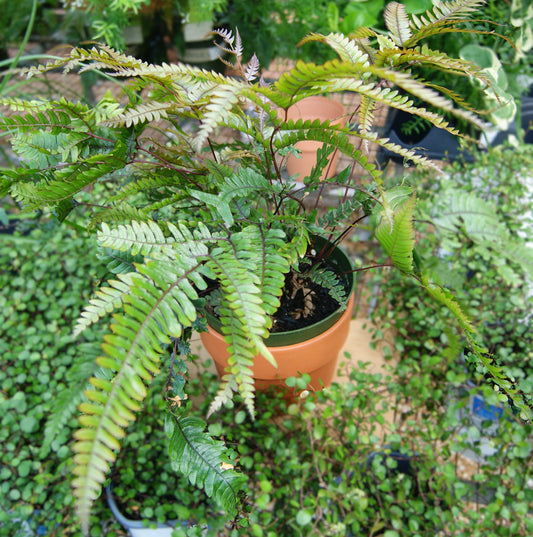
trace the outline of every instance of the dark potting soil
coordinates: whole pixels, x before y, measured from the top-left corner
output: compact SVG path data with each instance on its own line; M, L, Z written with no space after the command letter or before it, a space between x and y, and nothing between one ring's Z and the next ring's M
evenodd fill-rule
M285 289L280 301L280 306L274 315L271 333L289 331L295 330L309 326L320 321L336 311L339 307L339 303L331 297L328 290L308 279L303 279L295 274L289 273L286 277L286 282Z
M272 318L272 326L269 333L292 331L310 326L320 321L336 311L340 305L338 301L332 297L326 288L292 271L286 275L283 293L280 299L280 306ZM208 304L207 308L213 315L217 316L217 308ZM213 281L211 291L215 290L219 284Z

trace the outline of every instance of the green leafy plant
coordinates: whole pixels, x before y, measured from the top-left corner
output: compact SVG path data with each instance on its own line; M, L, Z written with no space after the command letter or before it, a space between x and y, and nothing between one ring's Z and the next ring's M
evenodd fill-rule
M74 346L71 338L72 326L94 289L91 280L97 281L106 276L94 254L94 238L77 236L75 231L57 223L36 220L35 215L17 215L12 207L5 206L6 226L0 226L0 283L2 290L0 298L0 350L3 356L0 371L1 450L0 465L2 504L0 511L0 535L17 536L22 522L27 523L32 531L47 531L47 535L81 535L79 524L72 516L72 497L69 481L72 463L70 445L77 422L74 416L77 404L83 400L83 391L88 379L97 371L95 342L102 336L102 331L93 326ZM113 522L103 503L97 502L92 517L92 535L114 537L121 535L118 524ZM84 256L71 255L74 250L87 252Z
M415 104L398 89L476 125L481 121L452 92L439 93L411 74L413 60L487 81L476 66L423 47L419 43L430 35L453 31L482 1L462 0L437 5L422 18L408 16L403 5L391 3L385 11L387 34L364 28L350 39L340 34L312 34L302 41L329 45L339 58L321 65L299 63L270 87L260 80L257 58L243 64L241 37L225 30L218 33L241 78L224 76L186 65L151 65L103 46L73 50L67 57L29 69L29 77L58 69L104 72L107 76L126 79L120 99L107 94L94 105L64 99L39 101L3 100L13 111L0 119L0 127L11 135L12 147L21 158L21 167L5 171L0 180L0 194L9 194L28 210L50 209L62 222L85 215L87 231L95 231L99 245L104 248L103 261L116 274L100 287L83 312L74 330L76 336L112 313L96 364L108 374L92 376L85 394L88 400L81 404L80 428L75 432L73 492L84 532L88 532L90 509L117 457L120 442L147 397L154 376L173 374L176 379L169 396L182 396L182 374L173 367L180 356L186 357L192 330L202 328L213 288L217 290L222 333L230 351L230 366L210 407L212 412L228 404L237 393L251 415L254 411L254 393L251 366L257 353L273 361L265 342L291 272L318 280L316 268L327 261L327 251L313 252L313 235L321 234L337 245L362 217L372 213L376 236L389 257L387 264L417 281L423 291L446 307L459 324L478 361L527 418L532 412L502 368L495 367L484 353L466 316L449 291L431 281L413 257L415 198L413 190L399 185L386 189L380 172L368 158L367 149L371 143L387 148L419 164L427 161L380 138L372 129L376 104L383 104L424 117L436 126L457 134L443 117ZM171 422L169 452L181 471L219 500L230 518L240 514L234 470L216 471L220 461L217 443L202 432L202 424L183 416ZM342 127L319 121L285 120L286 109L306 96L344 91L358 92L362 101L351 117L357 125ZM303 188L295 188L282 172L284 159L297 142L310 139L328 144L311 175L304 179ZM364 170L364 189L353 179L351 167L325 183L318 180L328 151L341 151ZM344 203L322 219L305 202L309 194L321 195L331 185L345 190ZM246 135L250 143L216 144L216 131L226 126ZM255 118L245 114L240 104L251 103L257 113ZM193 424L192 436L179 435ZM346 297L340 299L339 308L346 307ZM101 187L95 200L93 186Z
M531 291L533 251L528 241L528 230L531 226L530 193L527 179L533 156L530 145L522 145L517 147L495 148L486 153L478 154L475 162L468 164L461 163L445 168L443 177L431 173L410 175L409 181L417 185L420 195L416 219L429 225L416 247L421 259L425 259L426 269L432 280L452 290L476 326L496 363L504 366L524 393L531 393L532 372L529 363L531 343ZM424 299L413 285L407 285L392 273L374 276L380 281L380 304L373 311L373 318L379 329L375 330L376 340L388 336L388 354L416 357L433 356L430 369L436 377L445 378L447 367L456 363L465 368L465 362L460 360L464 349L464 341L457 330L451 330L447 318L449 313ZM471 370L472 379L477 378L474 366ZM380 278L386 278L385 286ZM411 366L406 366L407 375Z
M73 16L73 18L82 16L84 25L89 28L89 34L92 39L102 41L120 50L125 49L124 32L125 28L132 23L139 14L150 2L150 0L114 0L110 2L99 0L62 0L62 4Z
M500 422L493 443L496 452L481 463L467 457L480 450L480 441L466 435L467 421L458 417L469 395L458 390L458 378L446 383L412 369L410 375L397 377L394 364L384 373L369 372L370 365L346 360L340 367L348 373L324 391L308 394L289 404L279 393L259 392L256 421L248 421L246 407L238 397L231 409L224 409L207 421L212 434L226 433L228 442L235 445L241 465L250 485L246 501L250 516L243 527L219 529L220 535L249 535L271 537L281 534L298 536L343 535L432 535L439 531L460 535L507 535L511 525L513 534L526 536L532 527L528 507L532 499L532 491L526 484L533 471L530 445L531 427L509 416ZM194 396L215 392L216 388L211 372L203 372L190 382L190 392L199 403L189 403L188 414L204 415L209 403L208 398ZM306 378L288 378L289 386L305 388ZM510 469L512 478L502 478L502 469ZM523 469L515 474L513 470L519 467Z
M212 21L216 12L222 12L227 6L227 0L201 0L197 2L184 0L186 1L180 1L179 6L180 13L182 14L183 21L191 23L206 21Z

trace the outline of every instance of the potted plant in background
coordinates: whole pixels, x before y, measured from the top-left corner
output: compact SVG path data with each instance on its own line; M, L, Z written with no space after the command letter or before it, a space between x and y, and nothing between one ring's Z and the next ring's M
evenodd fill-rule
M312 96L301 100L287 110L287 119L298 120L319 120L321 123L327 120L333 124L337 124L343 127L346 123L345 109L342 103L329 98L325 96ZM319 142L307 141L297 143L298 154L289 155L287 159L287 170L290 176L303 182L303 178L309 176L316 165L317 155L317 150L321 148L323 144ZM336 175L337 165L338 153L336 150L330 157L327 165L321 175L320 179L330 178Z
M391 85L463 119L479 124L476 116L460 107L464 101L451 94L451 101L410 75L411 58L420 58L420 50L403 46L406 35L413 47L423 38L464 21L477 1L467 0L440 5L426 14L425 23L408 17L400 4L390 4L385 13L389 33L384 37L369 29L362 33L377 40L374 48L362 36L350 39L338 34L308 36L303 42L326 42L340 57L323 65L299 63L272 86L253 82L260 72L257 60L242 64L242 41L227 31L218 32L242 79L227 77L186 65L149 65L105 47L74 49L68 57L29 70L32 75L63 67L102 70L108 75L128 79L124 88L125 106L108 94L93 106L64 100L41 102L5 101L15 112L2 118L0 126L12 134L13 147L25 159L20 168L5 171L0 188L31 209L50 207L61 221L69 220L79 211L88 213L87 229L94 230L115 277L107 281L84 311L75 329L76 334L115 311L97 362L111 377L91 376L74 445L74 495L84 531L88 530L90 507L101 489L127 427L134 419L156 374L175 378L168 400L184 399L181 371L176 366L179 355L185 355L192 330L202 328L208 313L218 316L229 355L227 369L210 411L224 407L237 392L252 415L254 408L253 364L259 355L277 367L265 341L277 320L277 311L292 311L292 320L312 319L318 305L329 303L341 316L348 303L353 272L344 270L339 274L328 263L332 252L360 219L373 210L376 236L393 266L416 279L433 298L448 306L458 320L476 356L526 417L530 409L507 377L482 352L462 311L444 289L429 282L413 263L415 198L412 189L399 185L386 190L380 173L364 153L370 143L399 152L403 157L423 164L424 160L371 133L373 107L379 102L420 116L441 128L456 132L441 116L415 105ZM169 455L176 468L220 502L231 518L239 513L241 474L220 465L223 449L203 432L204 422L168 414ZM278 115L305 97L349 90L361 94L357 130L315 121L291 121ZM364 188L354 182L349 168L328 181L347 191L342 203L318 219L314 205L306 206L308 194L320 194L326 181L319 181L330 151L340 150L366 171ZM318 152L317 164L297 193L283 180L279 160L302 140L316 140L327 145ZM467 62L425 51L441 69L477 76L479 71ZM249 136L250 143L216 143L216 129L228 126ZM249 100L257 109L257 118L245 115L240 104ZM360 138L363 151L350 144L347 134ZM317 245L316 234L326 237L326 245ZM295 308L284 304L297 300Z
M532 45L523 36L530 32L531 16L526 5L519 2L503 3L491 0L481 6L479 18L471 21L468 26L470 32L454 34L455 39L450 39L446 33L431 38L430 45L448 54L472 61L490 81L490 90L468 77L456 81L453 91L462 96L477 110L485 115L488 121L486 128L472 134L486 144L501 144L509 135L517 133L513 121L521 104L521 100L528 91L533 80L531 68L526 56ZM463 147L460 140L451 134L432 129L429 124L407 114L390 110L386 135L394 142L408 149L414 149L432 159L473 160L472 154ZM448 73L435 74L431 79L433 86L450 87ZM425 65L415 67L421 77L427 77L430 73L424 73ZM396 155L384 152L384 157L398 160Z
M220 50L214 44L211 32L215 26L217 15L224 11L227 5L228 0L203 0L199 1L189 0L181 0L178 4L178 15L181 19L181 31L175 40L178 51L178 59L185 62L212 68L214 61L223 66L219 61Z

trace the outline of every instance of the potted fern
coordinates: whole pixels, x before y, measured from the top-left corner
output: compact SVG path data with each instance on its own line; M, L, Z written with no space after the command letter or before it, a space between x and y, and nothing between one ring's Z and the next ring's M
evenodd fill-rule
M384 13L389 31L382 35L366 28L350 39L340 34L310 35L304 41L330 46L340 57L321 65L301 62L270 86L261 79L258 60L243 64L242 38L227 31L216 32L240 77L228 77L184 64L151 65L103 46L74 50L65 57L28 70L31 77L64 67L66 72L96 70L120 79L124 89L119 99L107 94L93 106L64 99L43 101L4 100L12 111L1 118L0 127L10 133L14 150L23 158L19 168L6 171L0 182L0 194L10 194L29 210L48 208L65 223L86 217L85 231L93 231L112 275L88 304L74 330L75 336L113 313L97 364L105 371L91 376L80 411L80 429L75 433L73 494L83 531L88 532L90 510L120 449L120 440L142 406L155 376L166 375L170 380L166 393L169 454L174 467L216 499L231 517L238 516L242 476L223 461L225 447L205 433L203 421L173 414L172 407L184 398L183 371L193 330L205 331L208 314L217 317L228 354L226 368L210 413L240 397L251 416L254 411L254 364L261 359L274 368L281 367L265 342L277 321L276 314L300 299L293 320L304 319L325 303L333 304L333 317L348 317L354 272L365 267L335 269L332 253L362 219L372 214L374 236L389 257L388 265L417 280L421 290L451 308L477 358L527 417L531 413L501 369L491 366L459 306L444 289L429 281L413 262L415 192L401 183L386 189L380 172L366 154L370 143L396 152L415 163L426 164L426 160L372 133L373 111L378 102L420 116L444 130L456 132L442 116L414 103L398 90L474 124L482 124L458 96L441 94L411 75L411 61L428 57L437 68L476 77L479 73L469 62L417 47L426 36L448 30L464 21L481 0L461 0L440 4L420 18L409 18L401 4L391 3ZM326 122L286 119L285 111L305 97L340 91L357 92L362 100L344 127ZM284 162L297 142L314 139L325 145L317 151L317 164L296 191L284 174ZM365 171L363 179L354 177L350 166L331 179L319 179L333 151L340 151ZM318 217L321 196L330 186L346 191L341 203ZM246 135L247 142L217 143L217 130L227 127ZM251 103L257 112L256 117L243 113L242 103Z

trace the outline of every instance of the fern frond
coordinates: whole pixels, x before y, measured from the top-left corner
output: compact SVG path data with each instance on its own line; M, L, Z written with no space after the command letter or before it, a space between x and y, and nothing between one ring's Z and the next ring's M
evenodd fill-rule
M239 101L239 96L241 93L239 85L227 83L214 88L209 98L209 102L204 108L201 120L201 125L197 135L193 140L196 150L199 151L209 136L221 123L221 119L229 115L233 107L237 105Z
M96 373L98 367L94 361L98 354L98 349L93 343L81 343L77 345L77 352L76 361L67 372L66 378L69 384L61 390L54 398L53 412L47 418L44 429L44 440L42 446L43 451L49 449L54 440L58 437L67 423L76 413L78 404L84 399L83 391L87 385L89 378Z
M424 118L437 127L444 128L454 134L461 134L449 127L448 122L441 115L430 112L425 108L415 107L410 99L400 95L395 91L369 79L369 74L377 81L385 80L424 102L482 128L484 124L474 113L456 107L453 102L434 91L421 82L412 78L409 74L382 68L374 65L367 66L334 60L319 66L298 62L292 70L282 74L276 84L278 91L268 88L258 88L257 91L262 93L280 107L286 109L301 97L333 91L353 91L380 103Z
M396 44L401 47L411 38L412 34L410 26L410 21L404 5L397 2L390 2L386 7L384 13L384 17L387 29L389 30L389 34Z
M227 373L222 378L222 386L210 406L209 413L213 413L227 401L221 397L225 392L225 388L234 384L241 396L251 416L254 416L254 383L251 369L254 359L260 348L266 349L261 341L269 335L266 327L268 320L264 311L261 307L259 285L259 279L241 265L237 265L232 251L223 256L219 251L210 265L220 282L222 295L231 304L231 308L220 308L221 329L230 354ZM273 359L268 350L265 357Z
M180 175L174 170L169 171L159 167L157 173L150 173L133 179L125 185L115 194L108 199L108 202L113 203L121 202L129 197L134 197L136 194L148 192L155 190L173 187L178 187L182 182Z
M128 108L122 113L116 113L110 118L102 123L106 125L124 125L128 127L148 122L155 122L168 117L168 112L175 107L174 103L155 101L143 102Z
M129 252L122 252L99 246L97 253L98 259L105 263L107 270L113 274L126 274L131 272L135 272L135 264L143 261L143 256L140 255L134 256Z
M460 190L452 189L445 189L446 196L432 209L432 222L445 238L456 239L457 235L464 234L477 244L497 251L499 255L503 256L520 267L524 274L533 277L533 249L512 237L504 223L496 216L498 212L492 201L485 200L472 193L466 193Z
M256 199L268 198L269 193L273 196L281 193L284 187L280 184L272 184L260 174L251 168L240 168L233 172L229 175L224 177L224 181L220 184L220 192L216 195L191 189L190 194L212 208L214 220L222 219L226 225L232 226L234 219L230 205L234 199L243 199L245 203L249 204L254 203Z
M472 240L492 240L499 239L505 241L509 238L506 227L495 217L497 210L493 203L483 199L473 194L454 189L446 189L446 197L443 196L432 211L432 220L437 227L447 234L466 233Z
M88 224L87 229L91 231L100 225L105 222L115 224L134 221L143 222L147 223L149 220L147 208L139 209L124 202L110 206L99 211L93 216L91 218Z
M32 66L29 69L21 71L29 78L43 74L43 73L62 68L65 74L79 68L82 72L90 68L95 69L106 69L112 71L119 71L126 66L131 69L149 65L140 60L126 54L122 54L103 44L100 44L89 49L79 48L73 48L68 55L62 58L52 61Z
M238 391L252 417L254 413L252 366L255 356L261 354L275 366L275 360L262 341L268 337L271 320L270 316L279 306L279 301L284 283L283 275L289 271L289 259L293 254L286 253L283 233L274 229L264 233L255 226L249 226L242 232L232 234L230 241L222 244L213 252L208 264L220 282L221 292L228 306L220 309L221 330L230 355L227 374L223 376L221 388L212 403L209 412L213 413L225 403L233 391ZM297 243L293 243L290 248L294 249Z
M324 229L333 228L339 224L339 222L344 222L353 217L354 213L355 212L365 208L363 204L367 200L362 198L356 190L353 195L348 198L345 202L341 202L337 207L333 208L318 219L318 225L324 228ZM364 213L367 213L366 209Z
M205 432L206 424L202 419L191 417L177 417L170 415L165 421L165 430L169 440L168 444L170 461L173 469L188 477L191 484L203 488L209 497L213 497L226 512L229 517L235 517L238 512L239 492L243 487L246 480L244 474L235 472L228 463L226 453L227 449L223 442L214 440L210 435Z
M506 376L503 368L495 364L491 358L477 340L477 334L472 324L452 294L447 290L428 281L427 277L422 276L419 281L431 297L445 306L454 316L466 337L468 344L474 355L477 362L488 372L495 384L495 388L500 392L500 396L505 400L511 399L516 408L519 409L521 418L526 421L531 421L533 418L533 403L530 398L526 399L523 393L516 389L514 382Z
M346 132L334 126L327 128L318 122L299 120L295 122L291 121L280 125L282 129L274 139L274 144L277 150L294 145L298 142L308 140L316 140L334 147L355 161L368 173L370 177L379 184L381 183L380 172L363 151L356 149L350 141ZM377 133L356 132L356 136L369 143L373 143L390 150L417 164L428 166L435 166L424 157L416 154L415 150L410 150L394 144L387 139L378 137Z
M255 52L247 65L244 73L244 77L247 82L251 82L256 79L259 74L260 64Z
M457 76L468 76L476 79L481 83L490 84L490 79L483 72L481 68L473 63L459 58L453 58L442 52L431 50L426 44L421 47L417 47L410 49L404 49L400 51L392 49L383 49L376 54L380 62L385 65L392 64L397 67L414 63L429 66L433 68L448 72Z
M335 126L330 126L328 121L322 123L318 120L297 120L296 122L290 120L285 123L280 123L280 131L274 138L274 145L277 150L294 145L298 142L308 140L315 140L334 147L355 160L369 175L378 180L379 173L375 166L361 151L356 149L350 142L346 131Z
M27 100L19 98L7 96L0 98L0 106L7 107L11 110L20 112L41 111L45 111L51 108L50 102L36 99L31 99ZM5 124L4 122L7 118L3 116L0 120L0 124Z
M126 274L119 274L119 280L108 280L109 287L102 287L95 292L95 297L90 299L89 303L80 314L73 332L73 337L77 337L82 332L89 326L95 323L104 316L119 308L123 303L125 295L129 292L132 281L131 277Z
M359 42L344 35L339 33L331 33L326 35L315 33L311 33L299 42L303 44L313 41L318 41L328 44L339 56L342 61L353 63L359 63L366 66L370 63L368 54L360 47Z
M411 27L413 34L411 38L403 46L409 47L424 39L440 32L444 28L448 26L454 26L461 22L468 20L469 16L478 8L485 3L485 0L453 0L445 1L437 0L434 4L433 8L426 11L424 15L418 16L413 14L411 17Z
M516 263L522 270L526 274L529 279L533 281L533 248L528 245L524 245L523 242L515 240L510 240L501 244L500 252L512 263Z
M390 257L394 265L404 273L412 273L413 269L413 252L415 241L415 235L413 221L416 199L414 193L407 201L401 204L398 208L392 209L393 205L389 203L381 215L381 221L374 234Z
M44 205L53 206L65 200L70 199L84 188L92 184L99 179L123 168L124 164L125 147L118 143L114 151L104 155L95 155L66 166L58 168L54 174L52 179L48 181L41 181L36 183L18 182L11 185L12 196L16 199L26 203L31 207L40 207Z
M324 270L316 265L311 270L304 275L310 279L310 280L328 290L330 296L338 302L341 310L346 309L347 298L345 287L334 272L329 270Z
M140 254L145 256L155 251L159 251L169 245L171 239L165 237L160 227L154 221L140 222L133 220L130 225L120 225L112 229L104 221L98 234L98 239L100 244L105 247L123 251L131 251L132 255Z
M358 112L359 128L360 132L365 135L369 135L374 124L374 113L376 106L376 101L375 101L367 96L362 96L361 99ZM365 140L365 152L369 153L368 152L368 142L369 141Z
M89 401L80 405L81 416L79 420L82 427L75 432L76 442L74 446L74 473L77 477L72 482L77 511L83 530L87 532L91 507L101 488L110 466L116 459L116 452L127 425L135 419L135 415L145 397L153 375L158 373L160 358L164 346L171 342L170 337L179 338L182 334L184 327L190 327L198 315L193 301L198 299L197 289L205 289L205 283L200 273L198 260L179 253L179 245L175 245L177 250L166 257L160 254L159 259L150 259L138 267L139 273L128 275L131 279L130 292L123 297L125 314L116 314L102 345L103 353L96 361L98 365L113 372L113 381L92 377L90 381L94 388L84 392Z

